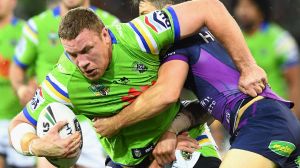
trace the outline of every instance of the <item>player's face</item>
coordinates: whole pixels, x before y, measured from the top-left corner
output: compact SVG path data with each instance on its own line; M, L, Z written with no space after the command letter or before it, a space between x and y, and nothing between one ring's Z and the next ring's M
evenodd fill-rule
M101 40L99 34L94 31L84 29L75 39L71 40L66 40L62 39L61 41L63 46L65 50L69 55L72 60L78 67L81 71L85 77L92 81L96 81L99 80L106 70L109 64L111 57L112 49L111 44L111 40L107 29L104 28L101 33Z
M83 6L85 1L87 0L62 0L63 5L68 9L72 9L78 7Z
M243 29L249 29L253 28L254 25L261 22L263 19L261 12L259 10L255 4L250 0L240 0L234 11L235 13L236 18L240 25Z
M139 14L142 15L149 13L155 10L157 10L157 8L150 2L146 0L144 0L140 2L139 5Z
M9 14L14 9L16 1L14 0L0 0L0 19L1 19Z

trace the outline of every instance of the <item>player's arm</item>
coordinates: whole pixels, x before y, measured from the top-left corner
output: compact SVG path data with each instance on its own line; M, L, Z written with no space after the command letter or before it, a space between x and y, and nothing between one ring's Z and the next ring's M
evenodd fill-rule
M65 126L66 122L59 122L50 130L48 134L41 138L36 135L35 125L33 124L26 118L21 111L11 122L9 128L10 141L15 150L20 153L24 155L32 155L39 156L56 157L71 158L76 156L77 154L75 149L78 149L80 140L80 135L78 132L65 139L61 139L59 135L59 131Z
M9 128L10 139L13 146L15 150L22 154L27 155L45 156L58 157L73 157L77 155L78 150L80 143L80 135L78 132L65 139L62 139L59 134L59 130L64 127L65 123L61 122L56 123L44 137L38 138L36 134L36 127L39 116L43 109L47 107L49 103L56 102L62 103L66 105L70 105L70 100L66 98L68 98L68 93L63 84L56 78L50 73L42 84L37 90L34 97L32 99L24 108L11 122ZM54 94L59 95L62 99L58 99ZM61 80L65 80L65 78L60 78ZM54 86L58 86L55 89ZM62 91L64 94L63 96Z
M161 112L168 108L171 104L177 102L188 72L188 65L186 62L179 60L174 60L163 64L159 69L158 78L156 84L151 87L144 92L132 103L126 107L120 112L116 115L109 118L98 118L94 120L94 126L98 132L103 136L110 136L116 133L121 128L129 126L136 123L153 117L157 115Z
M33 20L29 20L28 22L23 28L22 36L15 50L15 55L11 66L9 75L11 83L19 98L22 105L24 105L33 97L35 88L34 88L26 83L26 74L27 68L31 65L32 65L36 58L36 48L38 43L37 36L38 33L35 24Z
M235 64L241 73L239 84L241 91L252 96L256 96L257 94L261 93L267 80L266 74L263 69L257 66L247 46L240 29L237 24L221 2L218 0L196 0L172 6L177 16L180 27L180 35L181 39L196 33L199 32L200 28L206 25L208 28L224 46L227 50L229 54L232 58Z

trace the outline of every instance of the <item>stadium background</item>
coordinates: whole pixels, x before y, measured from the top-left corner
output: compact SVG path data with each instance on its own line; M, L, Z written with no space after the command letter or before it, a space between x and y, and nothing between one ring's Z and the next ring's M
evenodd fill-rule
M300 41L300 28L299 30L300 22L299 18L300 14L300 0L272 0L272 6L270 6L273 14L273 19L278 23L284 28L288 30L297 40L299 45ZM92 4L106 10L120 18L122 22L128 21L138 15L138 9L132 5L130 0L91 0ZM16 10L16 15L22 18L27 19L32 16L41 12L47 8L47 4L55 3L55 0L23 0L18 2L18 6ZM221 0L225 5L230 12L231 10L231 6L232 0Z

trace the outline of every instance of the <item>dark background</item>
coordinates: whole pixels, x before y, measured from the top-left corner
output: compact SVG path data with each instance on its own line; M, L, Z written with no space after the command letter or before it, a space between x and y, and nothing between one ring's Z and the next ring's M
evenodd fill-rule
M299 45L300 41L300 0L272 0L272 4L270 7L272 11L273 15L273 19L278 23L284 28L290 31L291 34L295 37ZM111 13L119 17L121 21L125 22L130 20L138 15L137 7L135 7L131 4L131 0L91 0L92 4L106 10ZM26 19L41 12L47 8L47 4L54 2L58 0L20 0L16 11L16 15L22 18ZM231 7L231 0L221 0L225 5L230 12L232 12Z

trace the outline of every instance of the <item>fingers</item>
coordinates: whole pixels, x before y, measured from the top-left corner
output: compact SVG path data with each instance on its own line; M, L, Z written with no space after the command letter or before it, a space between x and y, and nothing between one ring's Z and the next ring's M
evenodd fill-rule
M71 158L76 156L80 150L81 141L81 137L79 132L76 132L69 137L65 139L66 141L66 145L67 143L65 150L66 148L66 151L64 155L64 157Z
M197 141L196 140L186 136L178 136L178 141L176 149L179 150L181 150L187 152L192 153L199 149L200 149L200 147Z
M61 121L57 122L50 130L49 133L58 133L67 123L67 121Z
M156 151L153 151L153 155L154 155L156 162L157 160L158 165L163 166L172 162L175 160L176 160L175 153L174 151L172 154Z

